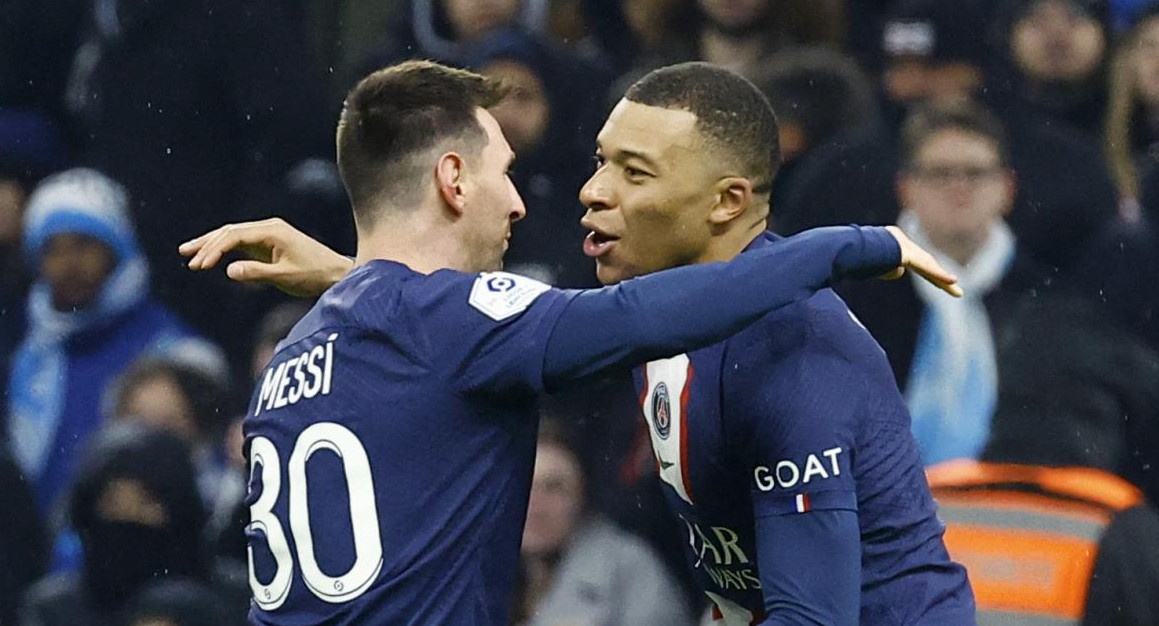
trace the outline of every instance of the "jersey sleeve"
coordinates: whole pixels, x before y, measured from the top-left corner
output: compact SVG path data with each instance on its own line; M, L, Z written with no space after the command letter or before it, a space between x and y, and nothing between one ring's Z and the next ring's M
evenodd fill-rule
M544 391L543 368L546 347L556 320L576 292L555 289L539 281L506 272L487 272L471 275L444 269L421 279L410 280L403 288L401 297L427 364L435 373L444 377L452 388L461 393L535 394Z
M865 401L867 384L864 376L833 344L831 338L819 336L816 326L804 324L786 331L808 335L782 356L759 340L744 346L732 380L726 390L726 401L738 402L742 422L736 426L742 435L755 517L798 515L823 510L857 510L857 498L851 460L856 439L856 424Z

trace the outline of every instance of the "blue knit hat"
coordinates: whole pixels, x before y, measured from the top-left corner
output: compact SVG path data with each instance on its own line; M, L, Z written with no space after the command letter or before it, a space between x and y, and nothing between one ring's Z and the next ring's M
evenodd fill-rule
M37 267L45 245L52 236L65 233L91 236L107 244L121 262L142 256L128 210L128 194L122 186L108 177L92 169L76 168L48 177L35 189L28 201L24 225L24 250L31 267Z

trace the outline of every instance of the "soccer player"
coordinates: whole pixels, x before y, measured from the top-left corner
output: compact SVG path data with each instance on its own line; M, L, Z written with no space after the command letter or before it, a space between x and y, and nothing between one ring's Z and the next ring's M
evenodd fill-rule
M410 62L374 73L351 91L338 129L338 163L353 206L360 241L354 266L278 221L225 227L181 246L194 269L210 268L226 250L242 247L266 256L260 261L237 261L227 270L234 279L265 278L295 293L310 293L342 276L281 344L251 402L245 429L251 469L251 585L254 595L253 622L264 623L503 624L515 570L534 454L536 393L608 369L708 346L822 287L835 274L877 274L909 266L950 290L952 279L896 229L828 229L768 244L733 261L675 269L596 291L564 291L499 271L511 222L522 216L523 206L505 173L513 157L494 119L484 110L501 96L493 85L477 75L423 62ZM752 200L744 178L724 191L717 202L727 214ZM615 243L588 240L587 247L605 251Z
M636 371L643 412L668 502L687 532L687 556L718 617L727 625L764 624L973 625L974 604L964 568L949 559L906 409L883 351L832 291L825 291L774 312L725 341L670 358L654 360ZM582 221L592 232L585 244L604 285L682 264L740 259L784 241L766 231L769 192L779 161L776 119L766 99L752 84L735 74L707 64L688 63L655 70L630 87L597 136L599 167L580 193L588 211Z

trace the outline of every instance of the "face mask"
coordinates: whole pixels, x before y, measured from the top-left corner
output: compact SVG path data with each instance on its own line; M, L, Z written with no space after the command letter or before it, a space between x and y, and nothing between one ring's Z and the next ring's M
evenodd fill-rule
M120 607L141 589L159 577L188 574L193 570L190 555L180 553L181 546L174 541L167 530L135 523L96 521L85 535L84 577L86 585L97 605L110 609Z

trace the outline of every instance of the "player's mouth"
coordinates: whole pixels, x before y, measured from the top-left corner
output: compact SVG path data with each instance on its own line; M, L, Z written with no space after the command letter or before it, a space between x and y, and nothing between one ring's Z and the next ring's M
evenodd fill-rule
M583 242L583 250L586 255L593 258L601 257L609 251L620 238L614 237L596 230L592 230L585 238Z

